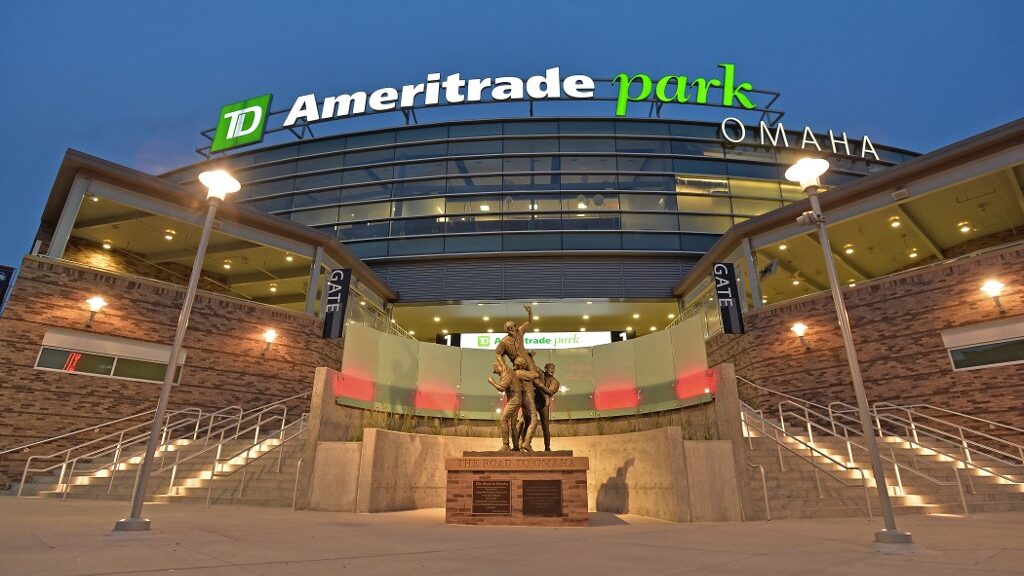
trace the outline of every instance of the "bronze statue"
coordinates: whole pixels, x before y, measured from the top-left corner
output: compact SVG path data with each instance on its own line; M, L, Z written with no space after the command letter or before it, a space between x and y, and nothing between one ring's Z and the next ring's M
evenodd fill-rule
M522 324L518 326L511 320L505 322L504 327L506 334L499 342L495 349L495 357L496 361L504 363L504 358L508 359L509 363L514 363L517 358L522 357L528 357L525 347L525 333L529 328L532 317L532 307L527 305L523 307L527 313L527 320ZM529 356L528 365L532 365L532 357Z
M537 411L533 401L532 382L538 375L534 372L526 369L526 361L522 358L517 358L512 370L502 361L496 361L493 365L494 371L499 377L499 381L495 382L493 378L488 377L488 382L497 390L506 394L507 402L501 413L499 423L501 432L502 444L501 451L522 450L530 451L529 444L535 431L537 418ZM533 424L528 426L523 436L525 444L520 442L520 435L516 421L516 417L521 407L524 411L524 416L532 418ZM508 443L511 437L512 447Z
M550 442L549 415L552 399L560 388L560 383L554 376L556 366L552 363L546 363L543 374L532 382L534 402L543 434L545 451L551 451ZM519 425L518 433L521 437L521 442L525 440L525 433L531 423L530 416L524 413L524 422ZM537 422L533 422L534 428Z

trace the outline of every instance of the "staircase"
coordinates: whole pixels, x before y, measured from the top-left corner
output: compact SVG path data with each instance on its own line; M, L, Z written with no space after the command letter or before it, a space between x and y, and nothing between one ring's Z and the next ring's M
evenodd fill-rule
M168 420L161 433L162 442L157 448L147 487L146 501L275 506L291 506L307 423L305 414L289 421L285 402L307 395L301 395L248 411L233 406L228 417L223 410L207 414L190 412L188 418ZM35 457L27 462L18 491L19 496L116 500L131 500L143 454L146 434L137 434L140 425L149 428L152 416L149 423L132 425L130 429L110 433L100 439L117 438L112 444L92 440L55 453Z
M880 515L880 504L864 437L858 427L852 427L852 418L835 415L826 408L788 397L783 400L779 418L770 418L744 404L742 410L748 467L742 482L753 508L747 513L748 519L784 518L811 518ZM1002 458L1007 452L1001 443L999 451L991 452L965 442L966 447L953 445L947 438L916 427L911 434L897 435L882 417L877 421L884 433L877 437L891 503L896 514L962 514L1024 510L1024 462ZM768 497L768 511L765 506L765 490Z

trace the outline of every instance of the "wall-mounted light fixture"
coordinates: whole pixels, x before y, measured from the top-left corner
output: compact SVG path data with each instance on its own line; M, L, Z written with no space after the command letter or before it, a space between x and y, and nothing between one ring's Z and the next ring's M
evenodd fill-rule
M1001 314L1005 314L1006 313L1005 309L1001 303L999 297L1005 285L997 280L993 279L989 279L980 287L981 291L994 300Z
M276 331L272 329L268 329L263 335L263 337L265 344L263 351L267 352L275 341L278 335Z
M804 337L807 330L807 326L801 322L797 322L791 327L791 331L796 335L797 335L800 341L805 347L809 347Z
M90 310L90 314L85 324L85 328L90 328L97 313L101 311L108 303L101 296L95 296L85 300Z

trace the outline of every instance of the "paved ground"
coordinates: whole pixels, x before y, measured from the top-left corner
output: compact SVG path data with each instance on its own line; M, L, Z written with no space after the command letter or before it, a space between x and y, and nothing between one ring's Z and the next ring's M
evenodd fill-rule
M366 515L223 506L207 509L185 505L146 505L154 529L148 533L110 533L113 522L127 511L127 503L0 498L0 575L98 575L201 576L363 574L425 576L575 574L620 576L674 574L926 574L930 576L970 574L1024 574L1024 513L989 514L970 517L900 517L901 528L911 531L919 545L913 554L882 554L869 545L879 521L862 518L741 523L675 524L631 516L593 515L591 528L488 528L444 525L442 510Z

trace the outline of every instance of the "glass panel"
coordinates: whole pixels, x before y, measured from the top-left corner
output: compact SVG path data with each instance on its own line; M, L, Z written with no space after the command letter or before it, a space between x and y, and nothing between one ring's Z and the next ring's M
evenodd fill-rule
M448 162L448 174L492 173L500 173L502 170L502 160L499 158L489 158L485 159L476 159L454 160Z
M616 134L622 134L659 135L670 135L669 123L655 120L656 121L615 121Z
M562 209L570 211L581 210L619 210L618 194L598 194L590 194L562 195Z
M413 200L397 201L393 202L393 217L425 216L430 215L443 215L445 208L445 198L430 198L432 199Z
M752 164L737 162L729 162L728 167L729 175L752 178L762 178L766 179L779 180L779 172L777 166L766 164Z
M394 197L398 198L440 194L444 194L446 183L442 178L436 180L427 180L400 182L394 183Z
M552 134L558 133L558 121L509 121L504 123L504 135Z
M670 144L668 140L653 140L625 138L618 138L616 141L616 148L618 152L631 153L660 154L670 154Z
M502 190L502 178L499 176L466 176L462 177L450 178L448 182L448 193L452 194L474 192L490 192Z
M283 196L274 198L250 202L246 202L245 205L264 212L274 212L284 210L288 210L292 208L293 198L292 196Z
M243 191L247 191L246 196L252 198L260 197L285 192L290 192L294 190L294 178L287 178L285 179L253 184L248 184L244 186Z
M560 178L557 174L553 175L549 174L525 174L527 175L504 176L502 188L506 190L559 190Z
M670 131L672 135L677 136L696 137L700 138L715 139L719 137L719 125L682 123L677 122L670 124Z
M685 195L677 195L676 200L679 211L686 212L706 212L728 214L732 212L729 197L715 196Z
M680 175L676 177L675 186L676 193L682 193L729 195L729 184L727 180L716 178L708 178L697 176Z
M638 175L624 174L620 173L618 177L619 179L619 187L624 190L645 190L668 191L674 190L675 177L671 176L643 175Z
M594 212L584 211L562 214L562 227L566 230L620 230L620 217L618 213L596 211Z
M436 162L423 162L408 164L400 164L395 166L394 178L400 178L445 176L446 165L444 161L438 161Z
M613 174L563 174L561 177L561 190L613 190L617 189L617 177Z
M432 218L420 218L405 220L398 220L392 221L392 236L438 235L442 235L445 230L446 217L436 217ZM441 249L439 245L438 252Z
M390 201L374 203L354 205L347 205L340 207L339 219L341 221L368 220L372 219L385 218L390 217L391 205Z
M291 221L312 226L327 224L333 224L338 222L338 207L330 207L291 213L289 216Z
M470 155L493 154L498 154L502 153L502 140L482 140L484 141L461 142L450 142L448 153L451 156Z
M42 348L36 367L46 368L71 372L79 372L93 374L110 375L114 362L113 357L61 350L50 348Z
M162 382L164 378L167 368L167 364L163 363L145 361L123 358L118 358L114 369L113 376L125 378Z
M984 344L965 348L950 350L950 354L955 368L959 369L1014 362L1024 362L1024 339Z
M622 245L623 249L632 250L667 250L676 251L680 249L680 243L679 236L675 234L647 234L625 233L622 236ZM623 227L626 227L625 214L623 220Z
M446 214L475 214L500 212L502 208L501 199L495 195L491 197L447 198L446 202Z
M721 161L690 159L673 159L673 167L676 172L717 175L725 175L727 171L726 163Z
M452 216L448 217L447 228L447 232L452 233L498 232L501 231L501 220L498 214L492 215L480 215Z
M362 242L346 244L347 247L352 250L355 255L362 259L377 257L382 257L387 255L387 241L372 241L370 242Z
M788 184L784 183L780 184L780 188L782 196L785 201L792 202L799 201L807 198L807 195L803 193L799 186L795 184Z
M435 238L423 238L412 240L391 240L389 243L388 253L393 256L427 254L435 254L443 251L443 237L437 237Z
M679 215L679 228L684 231L693 232L723 233L729 229L732 225L732 221L731 217L725 216Z
M363 186L346 188L342 190L342 202L353 202L369 200L386 199L390 197L391 191L391 183L381 183Z
M613 123L608 121L563 120L559 122L559 132L563 134L604 134L613 135L615 132Z
M703 157L715 157L719 158L724 156L722 145L718 143L679 141L671 141L671 149L673 154Z
M398 161L432 158L441 158L447 155L447 143L439 143L423 145L398 147L395 151L395 155L394 159Z
M502 124L497 122L490 123L482 123L458 125L449 126L449 136L453 138L479 136L498 135L502 135Z
M253 156L255 165L282 159L295 157L298 152L298 148L294 146L282 146L280 147L263 149L255 152Z
M626 211L677 211L676 195L628 194L619 194L621 208Z
M623 230L678 230L678 219L676 215L672 214L639 214L623 213L621 216L621 226Z
M729 183L732 194L738 196L752 196L762 198L777 200L781 198L780 186L778 182L733 179L729 179Z
M561 234L505 234L502 238L503 251L531 251L560 250L562 246Z
M560 151L565 152L614 152L615 148L613 139L609 138L605 139L599 138L561 138L559 146Z
M293 208L302 208L316 206L335 205L339 203L341 195L340 190L331 190L316 192L311 192L296 194L293 198Z
M672 160L667 158L633 157L623 157L621 156L617 158L617 166L619 171L644 171L667 172L673 172L673 167Z
M351 149L378 145L391 144L395 142L396 135L394 130L373 133L353 135L347 136L347 147Z
M739 198L733 198L733 212L737 214L743 214L751 216L756 216L778 208L782 205L781 201L743 199Z
M614 250L621 249L621 235L617 233L612 233L608 234L563 234L563 250Z
M753 160L767 162L775 162L775 155L773 149L757 146L730 146L725 148L726 157L745 160Z
M342 184L351 184L390 179L393 178L393 165L386 165L372 168L348 170L343 173Z
M558 140L553 138L546 139L507 139L504 143L504 153L508 154L513 153L546 153L558 151Z
M305 172L338 168L343 166L343 154L337 154L335 155L298 160L297 172Z
M503 200L504 205L503 209L507 212L515 211L519 212L540 211L559 211L561 208L561 203L559 195L506 195Z
M390 221L378 221L376 222L368 222L338 225L336 228L337 237L342 240L354 240L372 238L384 238L389 235ZM383 249L381 255L385 253Z
M469 236L454 236L446 237L444 241L444 248L445 252L454 253L480 252L500 252L502 249L502 239L500 235L473 235Z
M394 160L395 148L386 148L384 149L374 150L362 152L351 152L344 155L344 166L355 166L390 162Z
M550 230L557 230L561 229L561 215L557 212L552 213L522 214L510 214L506 213L503 218L503 229L507 231Z
M304 156L321 153L344 150L346 147L346 141L345 137L335 137L319 140L304 141L299 143L299 156ZM337 158L340 165L340 154L333 158ZM300 170L303 161L300 159Z
M513 158L505 158L503 161L503 172L513 172L552 171L556 171L560 169L561 161L560 157L553 157L541 156L539 157Z
M561 158L561 169L566 172L589 171L611 171L615 170L616 164L616 158L608 156L566 156Z
M430 127L408 127L397 130L396 142L409 142L427 140L444 139L448 137L448 126L432 126Z
M336 186L341 184L342 176L342 172L331 172L331 173L297 177L294 180L294 190L300 190Z

